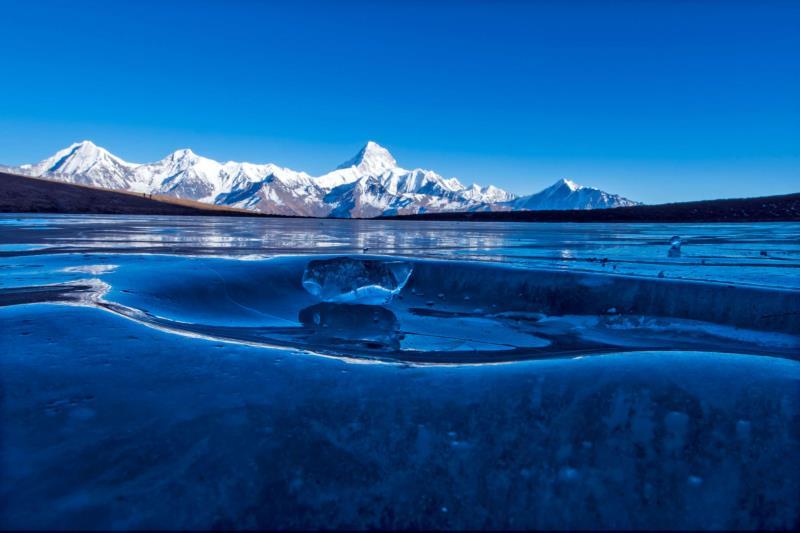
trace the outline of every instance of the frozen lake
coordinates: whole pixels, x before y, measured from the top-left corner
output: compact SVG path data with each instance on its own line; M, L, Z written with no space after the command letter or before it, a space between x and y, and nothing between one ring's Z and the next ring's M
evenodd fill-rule
M800 224L529 224L270 219L0 215L0 467L0 528L84 528L339 527L346 528L797 528L800 516Z

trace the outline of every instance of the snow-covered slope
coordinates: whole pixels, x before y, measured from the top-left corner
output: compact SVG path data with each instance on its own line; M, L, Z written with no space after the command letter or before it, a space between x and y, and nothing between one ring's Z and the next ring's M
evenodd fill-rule
M407 214L436 211L457 211L483 209L490 209L492 204L511 200L517 197L513 194L493 186L482 187L478 185L466 187L455 178L446 179L432 170L418 169L408 170L398 166L394 158L387 149L370 140L352 159L340 165L333 171L315 179L316 184L329 191L324 200L334 207L329 215L340 217L370 217L385 214Z
M22 174L34 176L57 176L60 181L112 189L129 189L134 182L132 174L137 165L126 162L88 141L84 141L57 152L52 156L36 164L30 165L23 165L13 170Z
M535 194L518 198L502 204L513 210L560 210L583 209L596 209L638 205L638 203L623 197L605 192L595 188L581 186L567 179L560 179L553 185Z
M372 176L378 176L397 168L396 161L387 149L370 140L354 157L338 166L335 170L316 179L319 186L329 189L333 189L338 186L352 183L362 178Z
M261 165L233 162L221 163L198 155L188 149L177 150L160 161L144 164L126 162L88 141L83 141L58 152L53 156L34 165L23 165L10 170L26 175L42 176L63 181L105 188L126 190L148 194L160 194L212 203L235 205L229 199L235 194L242 207L251 207L240 197L243 190L253 190L254 199L260 198L259 193L264 187L282 189L281 193L265 194L262 203L265 208L263 212L292 214L275 202L275 209L270 209L270 198L289 194L304 198L310 190L320 196L315 183L308 174L270 164ZM253 184L263 184L262 188L253 188ZM254 205L258 203L251 200L250 204Z
M565 179L538 194L520 198L494 186L464 185L455 178L446 179L432 170L418 169L408 170L399 166L389 151L371 140L354 157L327 174L316 177L276 165L232 162L221 163L198 155L187 149L179 150L156 162L143 164L127 162L88 141L75 144L36 164L8 168L12 172L105 188L126 190L146 194L159 194L249 209L266 213L309 216L372 217L384 214L408 214L426 212L525 209L587 209L635 204L629 200L594 189L580 187Z

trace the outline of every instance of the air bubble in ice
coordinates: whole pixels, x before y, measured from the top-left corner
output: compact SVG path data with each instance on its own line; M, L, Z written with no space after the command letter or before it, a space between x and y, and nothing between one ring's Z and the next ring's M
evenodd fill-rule
M306 267L302 280L303 287L310 293L326 302L356 302L368 304L379 304L386 303L406 285L413 268L409 262L355 259L347 257L330 259L310 261Z
M559 470L558 476L561 481L573 481L579 478L580 476L579 472L575 468L569 467L564 467Z

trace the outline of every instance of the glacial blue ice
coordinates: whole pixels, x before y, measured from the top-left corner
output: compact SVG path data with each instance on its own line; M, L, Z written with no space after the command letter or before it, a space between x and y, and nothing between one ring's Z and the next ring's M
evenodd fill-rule
M797 529L800 512L800 292L800 224L683 225L491 224L257 219L0 215L0 269L0 529L196 529L265 528L306 529ZM664 245L677 233L689 244L678 257L668 257Z

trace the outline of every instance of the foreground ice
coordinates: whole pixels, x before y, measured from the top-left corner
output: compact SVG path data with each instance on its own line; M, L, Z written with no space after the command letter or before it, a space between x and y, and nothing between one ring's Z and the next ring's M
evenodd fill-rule
M310 261L303 275L302 285L311 294L327 302L355 302L369 304L379 304L387 302L405 286L412 272L412 264L402 261L382 261L344 257Z
M424 367L365 365L169 334L94 308L35 304L0 308L0 381L2 385L0 459L0 529L115 529L388 529L797 529L800 515L800 362L772 357L692 352L646 352L484 366Z
M778 289L565 271L514 268L478 262L397 260L377 257L286 257L259 261L194 257L156 256L117 256L115 268L97 269L92 255L37 256L29 269L15 265L14 287L0 288L0 305L45 302L95 305L143 324L181 334L288 349L301 349L327 355L385 361L434 364L501 362L649 349L696 350L764 354L796 358L800 349L800 300L796 291ZM392 268L414 273L397 288ZM312 272L323 285L308 282ZM384 285L371 284L382 277Z
M341 304L324 302L301 310L298 317L304 328L303 334L308 333L311 346L353 346L357 343L365 343L371 348L389 352L399 350L401 337L398 319L391 310L381 306L358 304Z
M800 529L800 277L800 225L623 225L407 223L396 222L0 216L0 252L0 529L358 529ZM667 257L665 245L679 231L691 244L680 257Z

